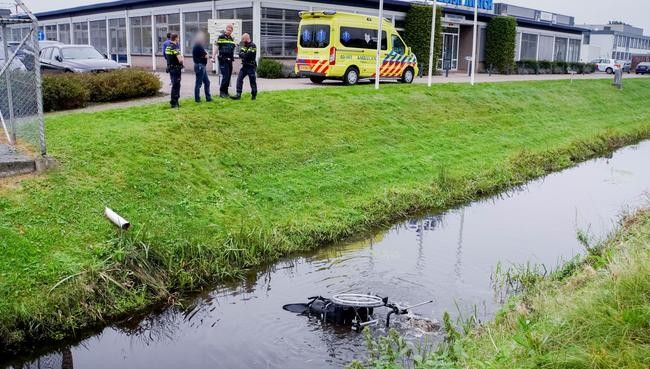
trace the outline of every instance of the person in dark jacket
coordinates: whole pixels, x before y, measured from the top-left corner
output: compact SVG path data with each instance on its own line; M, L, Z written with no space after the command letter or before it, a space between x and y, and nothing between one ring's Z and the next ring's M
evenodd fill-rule
M195 37L192 53L193 58L195 77L196 75L194 94L196 103L201 101L200 94L200 90L203 85L207 102L212 101L210 90L210 81L208 77L207 66L208 58L208 54L204 47L206 40L205 33L199 31Z
M167 62L167 68L169 72L172 83L171 94L171 99L170 103L172 108L179 108L179 102L181 82L181 72L183 68L183 56L180 51L179 44L180 42L178 34L172 34L170 38L171 42L165 50L165 54Z
M167 62L167 58L166 51L167 47L171 44L171 34L173 33L168 32L166 35L166 40L163 42L162 47L162 53L165 60L165 62ZM170 82L171 84L171 81Z
M234 58L234 53L236 45L234 39L232 38L233 26L231 25L227 25L225 30L218 38L216 42L217 46L214 53L218 52L218 60L220 73L222 77L220 88L220 98L228 98L228 90L232 73L232 66Z
M257 51L256 46L252 41L250 36L247 32L242 35L242 40L243 44L240 49L239 56L242 63L242 66L237 79L236 90L237 94L232 98L236 100L241 99L244 78L248 75L251 88L252 100L255 100L257 95L256 72L257 63L256 62L256 55Z

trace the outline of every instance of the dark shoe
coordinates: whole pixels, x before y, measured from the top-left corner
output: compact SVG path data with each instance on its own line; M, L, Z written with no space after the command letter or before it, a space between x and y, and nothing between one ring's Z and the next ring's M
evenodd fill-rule
M206 97L206 102L212 102L213 101L211 97Z
M256 100L256 95L252 95L251 100L254 100L252 101Z
M227 94L222 94L224 93L220 94L220 98L228 98L231 97Z
M231 96L231 99L235 100L239 100L241 99L241 95L239 94L238 94L234 96Z
M197 103L200 103L202 101L199 99L195 99L196 104Z
M177 104L175 105L171 105L171 108L174 109L178 109L181 107Z

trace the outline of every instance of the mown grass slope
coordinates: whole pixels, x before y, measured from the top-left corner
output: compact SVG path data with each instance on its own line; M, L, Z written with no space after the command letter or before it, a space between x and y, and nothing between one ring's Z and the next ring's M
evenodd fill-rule
M179 111L172 111L163 104L93 113L71 113L47 118L49 152L61 162L59 168L43 176L0 188L0 343L9 348L27 340L54 339L158 301L176 299L176 292L188 291L223 278L236 277L241 270L295 250L306 249L359 233L417 210L448 207L499 190L634 141L650 137L650 80L629 80L623 92L611 87L609 81L539 82L462 85L418 86L386 85L378 93L369 86L263 93L258 101L221 101L198 105L187 101ZM134 228L122 236L103 218L103 207L109 206L131 221Z

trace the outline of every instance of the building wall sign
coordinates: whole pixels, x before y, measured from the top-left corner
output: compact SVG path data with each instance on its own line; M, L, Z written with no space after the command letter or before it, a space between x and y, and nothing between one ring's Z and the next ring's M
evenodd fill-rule
M437 0L440 3L451 5L460 6L471 8L474 8L476 1L478 2L478 8L484 10L493 11L493 0Z

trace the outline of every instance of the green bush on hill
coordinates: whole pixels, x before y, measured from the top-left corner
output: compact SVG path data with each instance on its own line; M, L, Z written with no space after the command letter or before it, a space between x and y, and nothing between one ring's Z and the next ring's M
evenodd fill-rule
M428 69L430 49L430 40L432 16L432 6L418 5L412 4L406 15L404 37L406 44L410 47L417 58L421 72ZM434 53L434 70L437 69L438 60L441 59L443 42L442 35L442 7L438 7L436 14L436 21Z
M261 59L257 68L257 73L260 78L264 78L275 79L283 77L282 72L282 64L276 60L268 59Z
M44 75L42 84L43 102L44 111L55 111L85 107L90 102L110 102L136 98L153 96L158 93L161 87L161 81L154 73L140 69L124 69L120 70L102 73L93 73L73 74L69 73Z
M517 25L515 18L507 16L499 16L492 19L488 24L486 38L486 47L485 51L486 63L486 69L493 71L491 72L508 73L512 72L514 65L514 58L516 45Z

